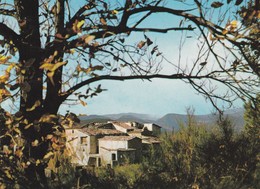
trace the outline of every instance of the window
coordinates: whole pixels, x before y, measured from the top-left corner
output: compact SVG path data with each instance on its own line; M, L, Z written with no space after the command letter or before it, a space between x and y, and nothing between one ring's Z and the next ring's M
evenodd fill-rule
M114 153L112 153L112 159L113 161L116 160L116 154Z
M80 138L81 142L80 140L81 144L82 144L86 145L87 143L87 137L82 137Z

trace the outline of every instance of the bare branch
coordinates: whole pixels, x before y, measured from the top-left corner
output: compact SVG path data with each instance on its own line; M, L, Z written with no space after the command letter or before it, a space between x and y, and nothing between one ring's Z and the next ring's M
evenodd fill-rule
M10 10L4 9L0 9L0 13L1 15L10 16L15 16L16 11L14 9Z
M156 79L154 78L163 79L201 79L208 78L212 77L210 75L202 76L193 76L181 74L163 75L165 74L156 74L152 75L140 75L124 76L120 76L104 75L91 78L84 81L74 86L65 92L61 96L61 102L65 101L67 97L71 95L74 92L82 87L91 83L92 83L103 80L114 80L118 81L133 80L140 79L147 80Z
M3 23L0 23L0 35L2 35L5 39L10 40L12 40L13 41L15 45L19 46L20 44L20 35L18 34L13 30Z

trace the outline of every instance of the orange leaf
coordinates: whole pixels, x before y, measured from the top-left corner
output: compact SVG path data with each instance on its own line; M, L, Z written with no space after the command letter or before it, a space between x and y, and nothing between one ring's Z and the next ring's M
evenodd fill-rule
M139 49L143 48L146 43L145 41L140 41L137 46Z

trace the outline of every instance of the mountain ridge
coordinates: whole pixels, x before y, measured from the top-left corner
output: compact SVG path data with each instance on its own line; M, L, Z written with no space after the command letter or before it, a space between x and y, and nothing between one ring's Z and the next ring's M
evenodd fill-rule
M137 113L133 113L129 112L131 113L108 114L102 115L97 115L79 116L81 122L85 123L94 122L117 121L134 121L142 123L154 123L159 125L165 130L178 130L180 123L184 123L184 124L188 122L188 115L185 114L171 113L166 114L160 117L161 116L147 114ZM229 117L236 129L240 130L243 128L244 124L243 113L244 115L244 109L242 108L239 108L230 110L224 112L224 115ZM217 121L219 116L216 114L205 114L203 115L194 115L195 120L198 122L203 123L208 125L212 125L216 124Z

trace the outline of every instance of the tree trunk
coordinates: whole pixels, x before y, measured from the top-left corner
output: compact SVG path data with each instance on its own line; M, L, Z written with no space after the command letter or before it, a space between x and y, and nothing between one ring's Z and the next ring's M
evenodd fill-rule
M43 99L42 89L43 83L43 70L39 69L41 63L43 59L43 52L41 48L40 34L39 29L39 1L33 0L16 0L15 4L18 15L18 20L20 28L21 43L18 48L20 57L19 61L22 66L21 71L22 74L20 78L21 89L20 106L20 111L25 119L30 123L36 124L42 115L43 111L42 107ZM37 139L41 138L41 134L39 130L34 126L28 129L24 129L25 124L21 124L21 130L26 140L26 154L27 158L32 158L36 161L38 159L42 159L46 152L49 145L43 143L43 144L36 147L32 147L32 142ZM31 188L47 188L47 184L46 179L44 172L44 166L42 165L37 166L33 163L26 169L26 175L32 182Z

